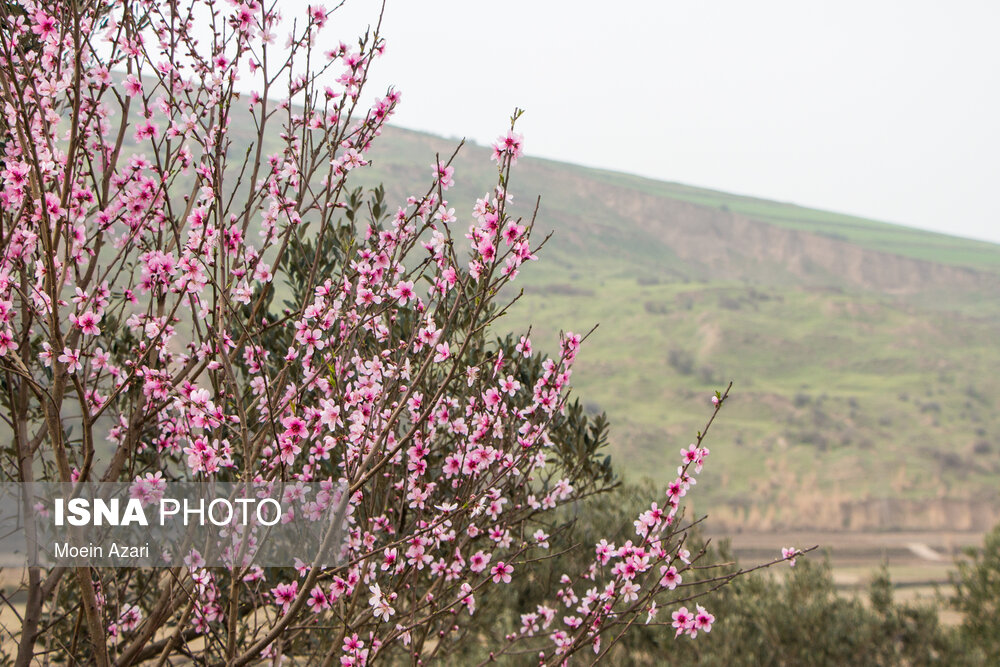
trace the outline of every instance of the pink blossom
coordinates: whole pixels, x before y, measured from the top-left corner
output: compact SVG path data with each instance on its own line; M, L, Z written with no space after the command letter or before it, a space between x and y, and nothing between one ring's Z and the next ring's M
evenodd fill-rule
M90 311L88 311L79 316L70 315L71 322L86 335L98 335L100 330L97 324L102 319L99 313L96 314Z
M457 221L454 208L447 208L443 205L440 205L434 215L434 219L441 221L445 225L453 223Z
M451 355L449 343L446 341L435 346L436 353L434 357L434 362L439 363L448 359Z
M298 592L298 582L294 581L288 584L282 583L271 589L271 593L276 603L282 607L282 612L287 612L290 606L296 597Z
M57 27L56 20L39 9L33 14L32 19L34 23L30 31L44 40L53 35L57 32Z
M308 10L311 19L317 26L322 27L326 23L327 17L327 13L326 8L321 5L309 5Z
M694 619L694 626L696 630L702 631L707 633L711 631L713 623L715 622L715 617L699 604Z
M495 583L510 583L512 579L511 575L513 571L513 567L502 561L498 561L491 570L492 580Z
M526 358L530 357L532 352L532 345L530 339L526 336L521 336L518 343L515 347L516 351L522 354Z
M491 554L478 551L469 558L469 568L472 572L477 573L482 572L487 566L491 559Z
M398 301L399 305L406 305L410 299L415 299L415 294L413 290L414 284L412 281L401 281L391 288L389 291L390 296Z
M163 478L163 474L160 470L153 473L147 473L145 477L137 476L130 487L130 497L139 499L143 506L151 504L159 503L163 497L166 489L167 480Z
M14 339L12 333L6 329L0 329L0 356L3 356L10 352L18 349L19 345Z
M508 394L509 396L513 396L521 387L520 383L509 374L505 379L501 380L500 385L500 391Z
M694 616L690 613L686 607L680 607L678 610L672 613L672 627L676 629L675 637L687 632L694 627Z
M372 594L369 600L369 605L374 608L372 610L374 617L383 621L388 621L395 611L390 605L388 600L383 594L378 584L373 584L368 588Z
M662 566L660 570L661 574L660 585L671 590L675 589L682 581L682 576L677 571L676 567L672 566Z
M131 604L126 603L123 607L118 621L118 625L121 630L125 632L129 632L133 630L138 626L142 619L142 613L139 608Z
M511 164L516 164L518 158L522 156L523 152L523 139L522 135L515 133L511 130L504 136L499 137L493 145L493 159L499 162L503 160L505 156L509 156Z
M126 93L130 98L142 94L143 90L141 82L134 74L129 74L124 81L124 86Z
M454 181L453 177L455 169L451 166L444 166L437 164L432 165L433 174L440 184L443 190L447 190L454 185Z
M73 374L82 368L82 364L80 360L80 349L70 349L69 347L65 347L62 354L58 357L58 361L65 363L67 366L67 372Z

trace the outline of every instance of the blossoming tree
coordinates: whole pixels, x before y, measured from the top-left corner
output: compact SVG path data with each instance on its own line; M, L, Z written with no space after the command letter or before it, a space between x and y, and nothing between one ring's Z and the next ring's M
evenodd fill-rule
M242 665L286 655L341 665L447 657L457 646L481 641L472 622L485 592L531 574L560 529L555 510L607 487L612 475L597 455L605 425L567 407L569 380L583 338L567 332L550 359L534 353L528 334L493 341L486 330L503 311L500 292L536 254L532 223L509 212L508 181L523 148L513 125L494 145L497 185L461 214L445 198L456 176L449 160L433 158L428 188L390 211L380 189L366 194L350 185L400 98L391 88L368 109L359 102L370 68L385 46L376 27L351 46L323 41L334 12L319 6L282 21L275 1L78 0L58 3L21 0L0 4L2 226L0 230L0 367L4 421L10 434L3 465L4 481L129 482L139 496L154 493L169 480L284 482L291 511L305 514L333 508L339 526L323 539L336 564L304 552L297 567L204 567L194 552L170 569L27 568L22 578L26 604L14 608L20 623L2 645L20 666L45 656L79 664L167 664L177 654L204 664ZM589 567L564 574L549 603L521 617L523 626L481 655L531 654L543 663L561 663L583 648L602 657L634 623L661 623L678 636L709 632L714 619L686 589L698 556L685 550L681 503L709 453L700 434L681 454L677 478L635 521L635 538L623 544L597 543ZM240 104L249 110L252 128L231 123ZM727 393L716 396L713 419Z

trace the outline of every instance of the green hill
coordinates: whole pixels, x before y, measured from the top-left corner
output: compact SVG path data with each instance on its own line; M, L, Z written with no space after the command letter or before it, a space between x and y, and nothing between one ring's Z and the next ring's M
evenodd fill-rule
M710 393L732 380L735 392L711 434L712 458L696 495L699 512L711 512L716 528L988 529L1000 513L1000 377L1000 246L782 203L527 157L514 168L511 187L516 207L526 217L541 196L537 239L552 231L539 262L526 265L514 285L525 292L497 332L532 330L536 348L553 351L559 330L586 331L599 324L577 362L573 386L590 411L606 410L612 421L612 456L622 474L665 480L674 476L680 447L686 445L708 417ZM372 166L351 172L356 184L384 184L390 206L427 189L435 156L450 157L459 142L390 126L368 156ZM494 186L497 176L487 148L468 143L455 158L456 186L446 193L465 226L475 200ZM232 122L236 144L253 139L253 123L240 105ZM273 137L265 136L264 154L279 148ZM242 156L245 147L233 145L231 154Z
M543 160L523 159L514 172L511 190L525 213L540 194L539 231L554 233L539 262L526 267L516 283L525 294L500 327L519 332L532 323L536 345L551 348L560 329L584 330L601 325L585 346L573 380L577 393L591 410L606 410L613 421L613 458L623 473L665 479L674 475L678 453L708 416L710 392L733 379L735 395L711 434L713 457L698 492L699 511L710 511L717 525L873 529L950 527L983 529L993 524L1000 504L1000 421L995 414L1000 387L1000 246L779 203ZM385 182L390 202L425 189L435 154L450 155L456 142L391 127L376 145L362 178L369 183ZM487 191L495 177L486 149L470 145L456 158L456 187L447 193L465 225L476 197Z

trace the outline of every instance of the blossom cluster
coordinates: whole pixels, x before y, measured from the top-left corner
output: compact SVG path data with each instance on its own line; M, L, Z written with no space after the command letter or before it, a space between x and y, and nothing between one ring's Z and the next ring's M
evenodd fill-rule
M517 216L508 183L525 144L513 123L492 147L498 180L466 211L444 198L459 175L450 160L433 162L429 187L389 213L379 190L366 202L352 180L372 163L372 147L401 98L392 88L366 108L360 101L370 66L386 48L376 28L352 45L321 48L332 11L316 4L289 23L274 3L126 0L58 4L26 0L9 16L0 50L3 150L0 160L0 361L11 392L6 399L22 481L128 481L141 502L157 502L168 479L283 485L288 515L315 519L323 553L303 553L296 567L265 569L234 558L228 570L209 569L195 548L165 577L79 571L74 585L89 643L87 660L101 665L165 656L198 636L202 660L240 665L283 652L325 654L345 665L365 664L379 656L422 658L444 654L468 638L465 628L487 591L526 576L551 547L550 512L587 495L584 460L568 466L556 452L573 370L584 336L563 332L549 358L537 353L527 332L509 347L487 340L504 289L535 256L534 219ZM683 451L677 477L635 522L636 539L621 545L598 543L590 569L565 574L552 604L526 615L501 652L535 637L552 642L555 663L588 645L601 655L640 614L652 621L692 567L679 518L683 500L709 453L699 440ZM65 571L39 573L19 642L19 655L35 656L43 591L53 596ZM700 606L673 612L673 627L691 636L710 631L714 618ZM60 646L77 645L74 618L54 613L47 621ZM254 93L239 94L236 82L254 82Z

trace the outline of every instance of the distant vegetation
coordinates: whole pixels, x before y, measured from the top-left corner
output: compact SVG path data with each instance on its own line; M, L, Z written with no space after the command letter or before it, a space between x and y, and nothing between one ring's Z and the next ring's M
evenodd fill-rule
M788 665L833 666L848 665L957 665L980 666L1000 664L1000 614L996 602L1000 597L1000 525L987 536L985 546L968 551L955 576L957 594L936 604L897 601L887 568L873 570L865 589L856 595L836 590L829 562L822 555L799 558L794 568L783 567L740 577L701 601L717 617L708 642L677 638L656 625L644 626L624 638L611 659L614 665L671 665L694 664L724 667L758 667ZM558 538L557 554L563 545L580 545L549 563L548 572L557 573L568 567L565 562L586 559L597 536L614 536L618 544L634 537L631 520L653 490L648 484L627 485L583 503L575 513L576 523L573 534ZM500 635L518 628L520 614L535 611L538 583L526 582L490 601L492 613L482 631ZM698 582L735 570L741 565L725 545L709 545L705 561L730 565L701 571ZM962 612L962 620L957 626L942 625L938 610L951 608ZM692 553L700 551L702 541L695 535L687 544ZM707 584L694 584L687 591L703 590ZM695 583L685 577L685 586Z

